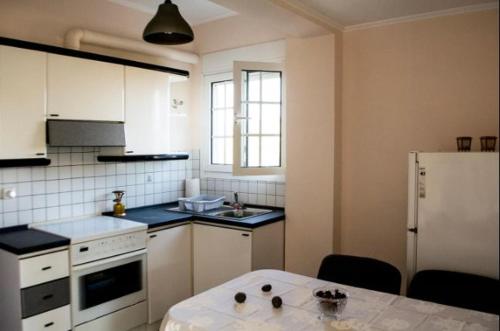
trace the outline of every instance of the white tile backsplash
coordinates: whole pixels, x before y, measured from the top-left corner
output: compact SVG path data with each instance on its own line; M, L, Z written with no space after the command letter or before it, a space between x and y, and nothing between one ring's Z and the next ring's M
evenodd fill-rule
M120 163L97 163L98 148L49 148L49 157L52 161L50 166L41 167L0 168L0 188L15 188L18 195L17 199L7 200L0 199L0 227L79 216L97 214L112 209L113 190L122 189L126 191L124 202L130 208L151 204L174 201L183 194L185 179L194 174L198 177L200 171L193 172L192 167L196 165L199 169L199 158L188 160L138 162Z
M113 190L121 189L126 191L124 202L128 208L173 201L184 195L184 182L186 178L200 178L200 164L199 151L193 151L189 160L113 163L97 163L98 148L49 148L49 158L53 161L48 167L0 168L0 189L12 187L17 190L18 198L10 200L0 200L0 227L80 216L98 214L112 209ZM205 194L225 196L226 200L230 202L234 201L234 192L238 192L240 202L270 206L285 207L285 183L281 182L212 178L201 178L200 185L201 193Z

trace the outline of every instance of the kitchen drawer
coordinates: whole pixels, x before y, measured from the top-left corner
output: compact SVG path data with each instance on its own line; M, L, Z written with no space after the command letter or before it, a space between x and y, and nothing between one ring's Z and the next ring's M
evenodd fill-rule
M69 305L59 308L22 320L22 327L23 331L38 331L42 330L53 331L67 331L71 329L70 314L70 306Z
M70 304L69 283L69 276L61 279L27 288L21 290L21 296L22 318L26 318L35 315L60 307Z
M68 250L57 252L20 260L20 282L21 288L27 287L57 279L69 276L69 263Z

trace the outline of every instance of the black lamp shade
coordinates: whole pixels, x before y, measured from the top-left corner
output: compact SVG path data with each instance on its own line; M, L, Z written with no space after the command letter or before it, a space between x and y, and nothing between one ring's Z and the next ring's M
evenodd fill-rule
M171 45L188 43L194 40L194 35L191 28L181 15L176 4L172 4L170 0L166 0L165 3L160 5L156 14L146 26L143 33L143 39L148 42L156 44Z

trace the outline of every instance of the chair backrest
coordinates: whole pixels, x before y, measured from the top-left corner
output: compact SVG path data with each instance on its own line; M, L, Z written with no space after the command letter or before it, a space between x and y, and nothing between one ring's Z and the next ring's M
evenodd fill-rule
M448 305L491 313L499 314L499 280L472 274L448 271L434 270L424 270L416 273L409 286L407 294L407 297Z
M318 278L324 280L330 281L342 284L374 290L389 293L396 294L400 294L401 276L399 270L390 264L382 261L371 258L334 254L325 257L322 262L318 274Z

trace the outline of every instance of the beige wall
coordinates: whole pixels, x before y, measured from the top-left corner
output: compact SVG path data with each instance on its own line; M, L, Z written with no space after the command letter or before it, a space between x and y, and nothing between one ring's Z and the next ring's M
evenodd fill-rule
M333 216L334 108L334 61L335 39L333 35L302 39L291 39L287 40L286 64L287 84L286 88L287 116L287 161L286 212L287 216L286 229L286 245L285 260L286 270L312 276L316 275L321 259L332 252L333 240Z
M455 151L455 136L469 135L474 137L473 146L477 151L481 135L498 135L499 112L498 93L498 10L442 17L344 33L343 108L341 114L341 182L341 253L371 256L388 261L404 272L405 258L407 191L407 155L410 150L435 151Z

